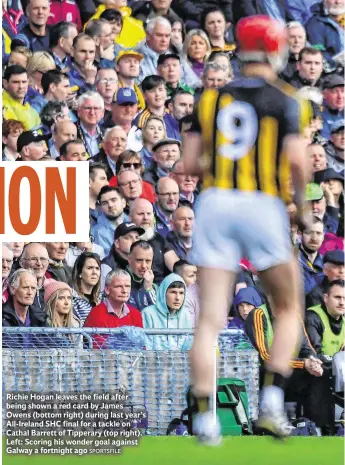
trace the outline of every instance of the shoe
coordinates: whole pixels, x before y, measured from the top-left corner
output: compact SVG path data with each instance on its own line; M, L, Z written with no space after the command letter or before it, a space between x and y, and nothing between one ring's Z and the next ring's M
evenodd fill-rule
M214 415L212 411L209 411L201 413L196 413L193 418L193 434L196 435L199 442L205 445L212 446L216 446L220 444L222 440L220 423L218 417L216 418L216 422L214 422Z
M267 434L274 437L279 439L283 439L291 435L293 427L289 422L287 417L284 411L276 411L271 408L267 407L262 407L259 417L255 425L256 432L259 433Z

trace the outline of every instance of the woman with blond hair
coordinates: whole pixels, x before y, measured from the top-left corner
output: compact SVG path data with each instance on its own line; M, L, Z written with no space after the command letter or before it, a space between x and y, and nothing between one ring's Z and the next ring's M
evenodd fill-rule
M67 283L57 281L50 279L45 282L45 292L44 296L45 308L47 316L47 323L49 327L56 328L81 328L81 321L75 317L73 313L72 298L72 290ZM56 334L47 334L45 338L48 346L57 347L61 347L82 346L82 336L62 333L58 333Z
M183 51L185 58L188 62L193 71L198 78L201 78L204 69L205 63L212 50L210 42L205 32L200 29L192 29L187 35L185 39L183 47Z
M56 69L56 65L54 60L52 56L48 52L42 51L34 52L28 62L27 69L28 76L29 80L29 92L28 94L30 99L39 93L39 94L43 94L42 83L41 85L42 76L48 71Z
M153 162L152 147L158 142L163 139L167 138L166 131L166 127L163 119L155 115L151 115L145 122L143 127L142 132L143 147L140 152L145 170L151 167Z

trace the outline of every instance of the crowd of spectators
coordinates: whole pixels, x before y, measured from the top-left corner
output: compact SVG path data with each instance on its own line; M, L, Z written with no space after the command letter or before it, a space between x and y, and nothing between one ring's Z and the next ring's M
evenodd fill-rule
M195 202L202 187L202 178L185 174L181 141L191 126L193 112L204 89L218 88L241 76L241 63L237 54L235 26L245 16L265 14L285 21L290 54L280 78L296 97L310 100L312 115L304 133L312 178L305 194L315 216L311 227L300 230L294 220L295 204L286 205L290 217L291 239L303 276L306 317L303 326L306 341L293 365L294 372L303 373L292 378L291 391L304 391L318 379L327 379L326 358L335 354L323 339L326 329L339 337L344 337L344 232L344 43L345 9L344 0L261 0L257 1L213 0L153 0L149 1L121 0L3 0L3 161L89 161L89 241L84 243L6 243L2 245L2 278L3 326L74 328L84 327L111 328L130 326L151 329L191 329L197 326L199 307L198 270L188 259L193 240ZM244 329L264 362L269 348L273 317L267 296L252 265L243 256L233 294L235 298L224 327ZM149 346L163 350L184 350L190 346L187 338L151 336ZM306 409L321 427L331 426L328 415L315 415L315 397ZM319 382L316 396L318 400L329 384ZM321 361L319 365L309 362L310 353ZM96 347L102 347L106 340L98 337Z

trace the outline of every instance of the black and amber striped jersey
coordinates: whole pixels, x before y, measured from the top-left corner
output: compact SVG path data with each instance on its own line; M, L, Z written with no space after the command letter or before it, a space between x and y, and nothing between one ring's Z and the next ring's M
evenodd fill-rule
M295 89L282 81L268 82L261 78L240 77L221 89L209 89L203 92L190 131L202 133L205 162L204 188L215 187L223 189L237 189L243 191L261 191L269 195L279 197L286 201L290 201L290 168L288 159L283 150L283 141L287 135L301 133L304 128L310 124L311 110L308 101L299 101L294 97Z
M254 309L249 313L245 322L244 330L249 339L258 352L260 363L263 364L269 360L270 356L270 345L268 339L268 327L267 318L263 309L259 307ZM312 355L315 356L316 352L310 342L303 320L299 315L299 319L301 324L301 346L298 352L295 353L293 358L290 362L290 367L293 369L304 369L304 359Z

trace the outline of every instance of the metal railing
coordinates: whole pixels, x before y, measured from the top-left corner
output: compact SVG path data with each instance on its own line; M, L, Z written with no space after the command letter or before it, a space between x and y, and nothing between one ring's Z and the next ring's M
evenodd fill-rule
M2 334L3 354L3 392L114 392L122 389L128 392L133 406L146 409L148 416L145 434L164 434L171 419L180 415L185 406L185 395L189 382L189 365L188 352L193 340L193 330L145 330L138 328L124 327L115 329L3 328ZM220 333L218 345L219 349L217 373L219 377L236 377L245 381L249 399L249 411L252 418L257 418L258 406L259 365L257 353L243 332L236 330L227 330Z

